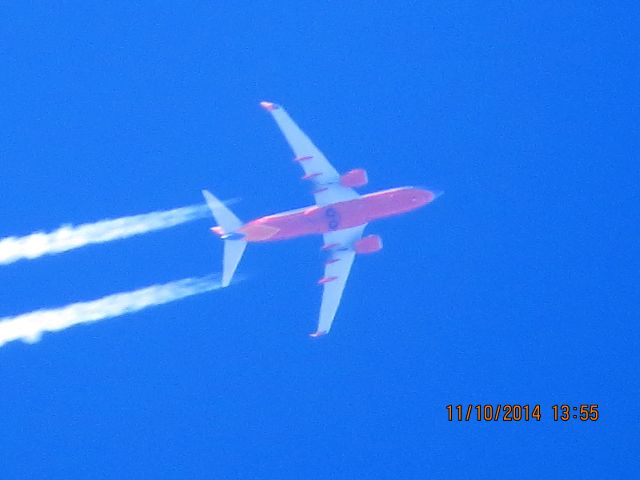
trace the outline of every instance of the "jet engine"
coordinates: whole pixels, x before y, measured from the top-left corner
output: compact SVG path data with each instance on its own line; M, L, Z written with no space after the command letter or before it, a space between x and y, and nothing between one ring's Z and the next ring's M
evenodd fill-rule
M354 188L360 187L366 185L368 182L368 178L366 170L362 169L354 169L340 176L340 183L342 186Z
M382 241L380 236L376 235L369 235L361 239L354 244L354 249L356 253L361 254L367 254L374 253L382 249L383 245Z

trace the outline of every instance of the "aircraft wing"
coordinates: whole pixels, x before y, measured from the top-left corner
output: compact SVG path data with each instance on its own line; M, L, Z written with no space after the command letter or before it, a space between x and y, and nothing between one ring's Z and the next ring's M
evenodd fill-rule
M316 204L320 206L343 201L351 200L359 197L358 193L351 188L343 186L339 183L340 175L321 152L291 118L282 106L269 102L261 102L261 106L271 113L293 151L295 156L294 160L302 166L305 174L303 178L313 183Z
M355 256L353 244L361 238L366 224L356 227L328 232L323 235L325 246L331 246L330 255L325 265L324 277L320 281L324 285L318 328L311 336L316 337L323 335L329 332L341 299Z

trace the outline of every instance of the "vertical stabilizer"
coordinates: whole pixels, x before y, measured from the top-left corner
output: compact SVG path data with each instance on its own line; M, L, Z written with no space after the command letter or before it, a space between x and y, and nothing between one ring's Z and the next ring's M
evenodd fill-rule
M223 203L207 190L203 190L202 192L213 215L218 225L218 229L214 231L221 233L220 236L224 241L223 266L223 271L222 286L225 287L229 285L245 250L247 242L243 239L244 235L235 231L242 226L242 223L234 213L226 207Z

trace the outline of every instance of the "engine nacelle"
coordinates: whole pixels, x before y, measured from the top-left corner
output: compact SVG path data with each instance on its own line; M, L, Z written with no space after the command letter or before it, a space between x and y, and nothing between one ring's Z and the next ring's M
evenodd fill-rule
M367 254L374 253L382 249L383 245L382 241L380 236L376 235L370 235L361 239L354 244L354 249L356 253L361 254Z
M354 169L340 176L340 184L346 187L357 188L366 185L368 182L368 178L366 170L362 169Z

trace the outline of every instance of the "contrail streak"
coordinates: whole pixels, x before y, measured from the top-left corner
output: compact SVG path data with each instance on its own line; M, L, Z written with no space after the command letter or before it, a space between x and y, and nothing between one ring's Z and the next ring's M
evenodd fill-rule
M207 292L221 288L219 276L210 276L188 278L164 284L159 284L128 292L113 294L96 300L71 304L60 308L39 310L28 313L10 317L0 318L0 347L9 342L17 340L22 340L29 343L37 342L43 333L58 331L80 324L94 322L142 310L146 308L171 302L187 297Z
M89 244L102 243L172 227L201 218L208 215L208 211L205 205L193 205L165 211L158 211L145 214L103 220L93 223L82 224L77 226L65 225L49 233L38 232L22 237L7 237L0 240L0 264L8 264L23 259L33 259L45 255L59 253L85 246Z

